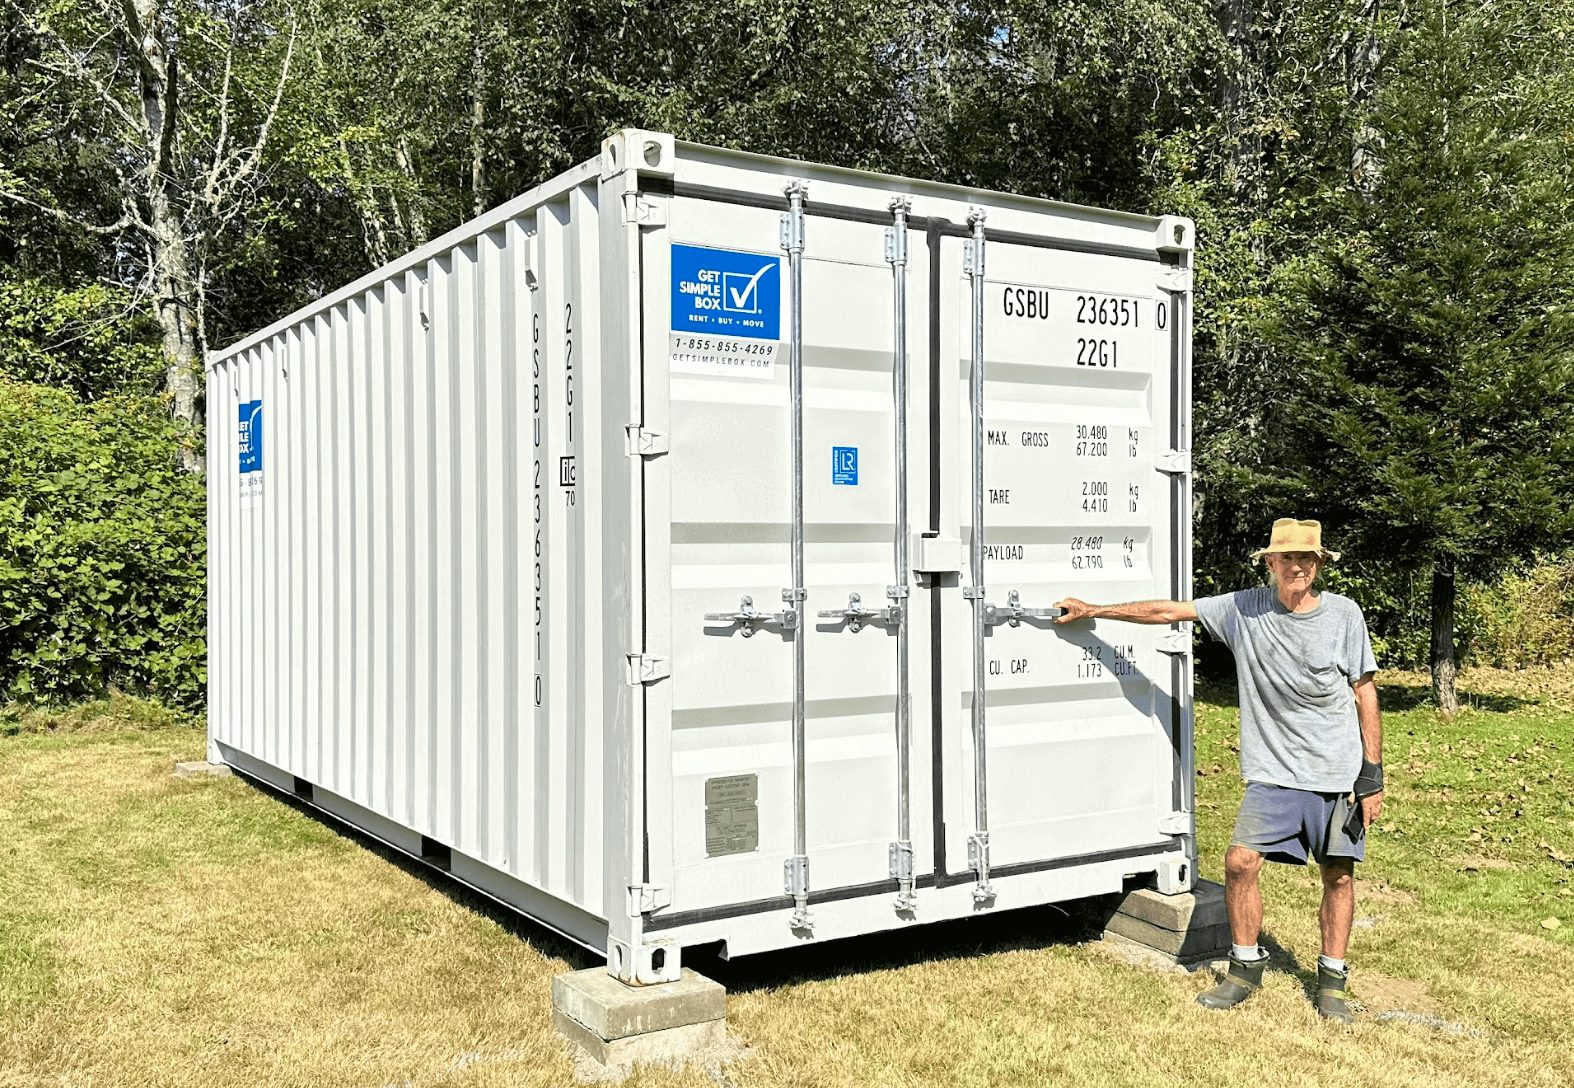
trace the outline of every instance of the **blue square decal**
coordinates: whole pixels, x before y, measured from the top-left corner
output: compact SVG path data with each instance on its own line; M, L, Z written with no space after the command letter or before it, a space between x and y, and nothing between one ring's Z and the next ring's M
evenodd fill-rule
M244 474L262 471L262 399L239 403L238 422L238 441L239 473Z
M854 447L835 446L832 451L832 485L858 485L858 449Z

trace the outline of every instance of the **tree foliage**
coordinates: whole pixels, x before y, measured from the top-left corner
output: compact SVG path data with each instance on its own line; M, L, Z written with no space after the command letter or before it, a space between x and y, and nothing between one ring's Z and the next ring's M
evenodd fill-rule
M594 154L607 133L625 125L672 131L682 139L1131 210L1188 214L1198 221L1194 389L1198 592L1221 592L1261 577L1245 558L1277 515L1320 516L1349 556L1338 578L1367 605L1374 632L1400 661L1423 647L1434 570L1478 582L1567 542L1569 184L1574 154L1574 2L1436 0L1175 0L878 4L865 0L649 0L270 0L248 6L197 0L0 0L0 267L0 373L68 390L92 411L145 413L153 385L180 416L201 351L253 330Z
M1371 124L1381 144L1381 177L1368 189L1348 188L1334 199L1332 224L1292 278L1278 344L1288 368L1304 378L1290 399L1306 421L1304 485L1327 513L1349 527L1348 542L1402 569L1432 571L1433 657L1439 703L1452 709L1455 579L1492 580L1544 550L1566 545L1574 528L1569 506L1574 478L1574 293L1565 270L1574 262L1574 211L1562 117L1548 114L1536 91L1538 65L1526 46L1540 13L1436 3L1415 10L1416 19L1394 43L1392 67L1378 95Z

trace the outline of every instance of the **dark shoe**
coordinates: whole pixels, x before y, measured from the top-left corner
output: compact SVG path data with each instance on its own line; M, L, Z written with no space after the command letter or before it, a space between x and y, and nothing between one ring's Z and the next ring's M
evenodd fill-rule
M1319 963L1316 1009L1321 1017L1345 1024L1353 1024L1353 1015L1347 1004L1348 995L1346 991L1348 972L1340 972Z
M1197 996L1196 1001L1206 1008L1221 1010L1231 1008L1239 1004L1261 987L1263 971L1267 961L1266 956L1248 964L1238 960L1232 955L1229 961L1230 965L1225 978L1215 988Z

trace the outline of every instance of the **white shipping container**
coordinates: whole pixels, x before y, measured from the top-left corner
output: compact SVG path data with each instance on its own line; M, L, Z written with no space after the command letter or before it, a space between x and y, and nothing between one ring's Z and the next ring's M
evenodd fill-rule
M221 352L209 361L210 757L295 794L595 950L625 982L676 978L683 947L720 941L734 955L1097 894L1150 874L1164 892L1189 889L1194 872L1190 630L1096 622L1055 628L1050 605L1065 594L1101 601L1190 596L1190 220L1125 214L677 143L667 134L625 130L589 161Z

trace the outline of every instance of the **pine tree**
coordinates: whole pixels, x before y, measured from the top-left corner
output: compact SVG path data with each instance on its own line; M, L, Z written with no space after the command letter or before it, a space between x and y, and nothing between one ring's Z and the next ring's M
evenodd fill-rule
M1550 92L1568 66L1540 12L1530 8L1440 2L1413 9L1414 20L1395 43L1369 119L1381 164L1375 184L1351 185L1336 195L1338 226L1305 260L1279 330L1286 392L1301 406L1308 437L1301 475L1321 499L1324 518L1349 527L1342 538L1368 559L1431 574L1432 690L1440 709L1457 710L1454 606L1459 579L1489 579L1571 539L1570 495L1574 492L1574 309L1569 270L1574 264L1567 105Z

